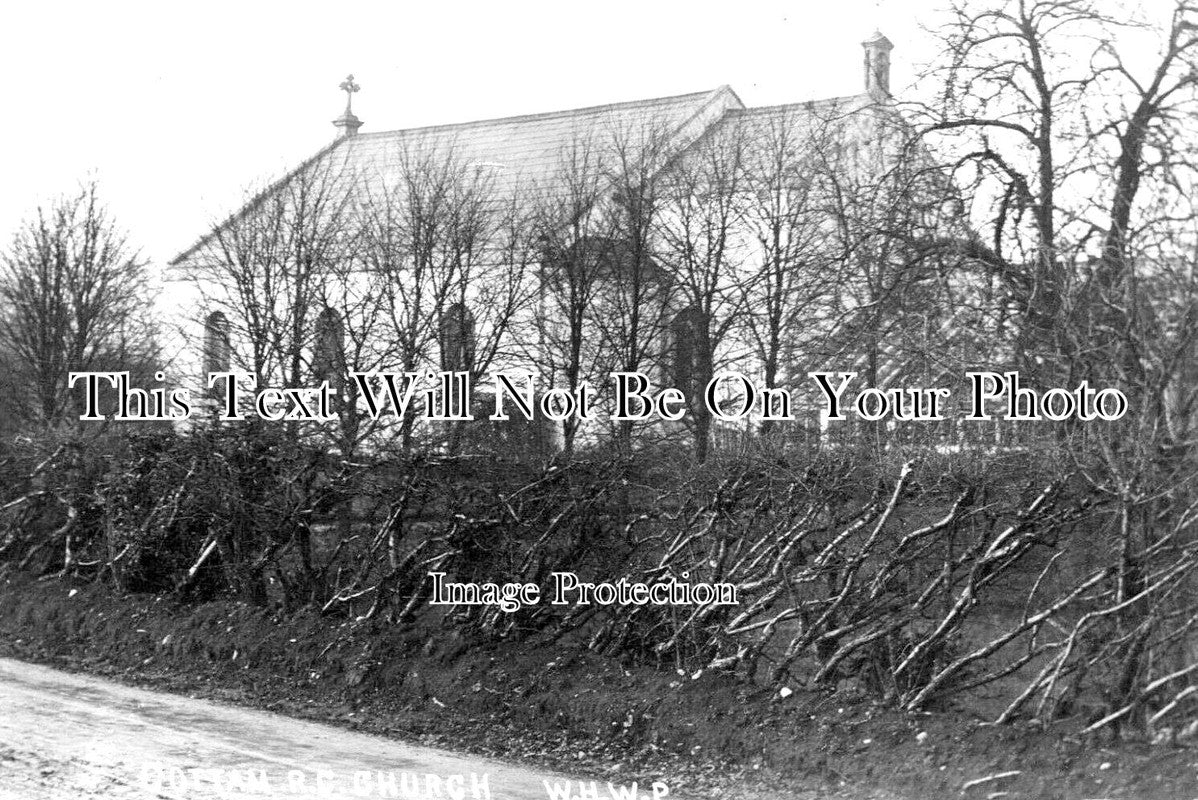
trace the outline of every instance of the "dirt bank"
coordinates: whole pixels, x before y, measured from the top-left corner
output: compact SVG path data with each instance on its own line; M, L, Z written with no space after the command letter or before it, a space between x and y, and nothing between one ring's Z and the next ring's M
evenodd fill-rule
M429 632L379 624L336 621L306 613L281 618L268 610L230 602L185 606L152 596L115 597L102 587L9 575L0 582L0 655L54 664L146 686L257 707L469 753L624 780L669 778L670 785L692 797L747 796L950 798L971 797L1070 798L1192 798L1198 796L1198 753L1188 748L1071 740L1054 732L1022 727L985 728L960 710L915 717L895 714L855 697L847 687L837 693L794 690L785 697L716 673L679 674L673 670L621 664L550 641L482 643L447 637L425 645Z

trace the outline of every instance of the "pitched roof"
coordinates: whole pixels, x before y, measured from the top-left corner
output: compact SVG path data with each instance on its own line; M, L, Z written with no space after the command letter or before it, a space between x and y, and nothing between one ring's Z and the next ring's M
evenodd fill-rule
M405 154L420 152L452 155L459 163L492 170L493 189L501 195L520 186L536 186L551 180L560 168L563 154L573 143L589 137L599 145L618 136L633 148L646 143L649 137L663 134L676 140L680 147L690 143L730 109L744 109L743 101L726 85L712 90L665 97L521 116L363 134L341 138L268 187L221 226L233 221L300 171L326 161L360 181L359 188L368 192L385 187L390 177L398 171ZM170 261L177 267L207 242L211 233Z
M599 145L605 137L622 136L634 147L655 134L675 135L685 140L692 139L730 108L743 108L743 104L729 87L723 86L711 91L546 113L360 135L346 139L341 149L363 178L371 181L371 173L385 175L405 150L452 152L456 160L495 168L496 191L501 193L520 184L551 180L559 168L564 151L582 138L592 137Z
M806 136L822 137L828 126L850 119L861 123L863 110L876 109L885 115L898 117L890 105L867 93L749 109L728 85L709 90L679 95L510 117L353 135L333 141L249 200L243 207L170 261L169 267L179 268L212 239L216 231L233 223L306 169L327 166L366 196L381 196L402 172L404 159L414 156L452 157L456 164L488 170L488 184L495 197L507 197L519 188L549 189L560 179L564 156L573 145L589 139L598 150L618 141L634 153L656 136L666 137L669 149L662 164L677 163L705 139L725 133L783 133L797 145Z

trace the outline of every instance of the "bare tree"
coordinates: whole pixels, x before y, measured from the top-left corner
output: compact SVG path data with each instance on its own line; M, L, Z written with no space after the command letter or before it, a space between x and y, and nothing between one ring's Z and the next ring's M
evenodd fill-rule
M1194 337L1194 122L1198 104L1198 40L1194 6L1178 1L1163 19L1117 17L1100 3L1075 0L1018 2L955 5L942 32L947 59L936 75L944 87L927 130L961 148L958 174L975 198L975 215L988 241L974 253L1012 288L1022 317L1018 354L1034 378L1117 384L1129 397L1129 414L1117 424L1071 429L1064 448L1080 466L1088 483L1109 506L1092 528L1106 542L1080 562L1101 575L1086 596L1085 612L1053 646L1055 656L1004 715L1005 720L1039 696L1036 713L1049 714L1068 705L1098 681L1107 707L1091 727L1143 731L1184 707L1184 694L1161 704L1160 697L1186 691L1194 620L1186 609L1195 578L1191 555L1194 463L1188 434L1192 403L1184 386L1193 375ZM1143 69L1122 57L1114 42L1128 31L1156 36L1159 55Z
M388 367L404 372L414 372L436 365L436 353L452 286L451 269L446 257L453 215L454 187L458 177L454 158L430 148L410 146L400 150L398 172L369 197L364 223L363 267L376 277L383 329L381 333ZM406 454L411 451L415 416L409 413L400 423L401 450Z
M253 197L241 213L217 225L184 262L203 299L202 310L207 324L202 382L206 387L210 373L237 367L253 375L258 388L299 388L309 386L311 377L339 379L345 373L344 324L350 314L362 311L352 300L343 265L353 261L360 237L353 211L350 177L336 162L315 159ZM327 422L287 419L285 440L300 458L288 463L295 471L289 480L285 516L291 523L270 533L282 541L235 541L236 530L212 541L237 568L246 595L261 600L264 560L259 556L293 542L303 567L298 592L318 600L321 584L313 554L310 520L313 504L317 502L321 454L331 440L345 448L357 442L353 416L342 416L341 428L330 431ZM246 421L252 435L267 435L257 414L249 413ZM330 299L345 304L338 309L323 304ZM256 485L238 488L250 494L261 489ZM309 444L311 449L300 455L299 450Z
M649 119L640 124L611 129L603 143L606 186L611 193L602 228L610 232L611 246L606 254L610 264L610 279L601 283L598 304L601 311L597 316L602 347L608 354L607 371L653 372L662 368L665 333L674 286L658 251L657 230L663 206L663 174L674 151L672 129L661 120ZM635 425L631 420L619 420L614 429L616 446L622 453L630 453Z
M380 186L366 193L361 260L364 269L376 275L380 315L380 341L388 367L410 373L431 369L465 373L474 387L494 366L507 367L519 348L513 343L512 329L526 311L531 298L528 276L535 256L531 215L518 187L501 183L493 165L474 163L458 152L453 142L414 140L400 145L396 167L382 179ZM399 425L403 453L411 452L416 431L412 412ZM459 447L463 427L451 423L448 441L451 450Z
M227 321L231 361L254 376L260 386L303 387L310 372L311 346L323 288L332 265L348 260L356 243L347 178L333 162L319 161L306 165L273 186L251 196L243 212L217 225L187 260L186 265L203 298L204 313L221 313Z
M70 371L127 370L142 378L152 375L156 358L150 291L146 266L101 201L95 182L84 185L77 194L60 196L23 225L0 260L0 357L7 366L10 381L6 401L26 421L50 427L82 412L67 386Z
M572 141L562 152L559 167L538 202L535 222L536 238L541 250L540 286L535 325L537 333L530 359L541 367L542 373L574 395L585 381L594 384L608 361L600 344L603 285L619 279L613 264L619 246L607 224L611 217L603 212L608 201L603 155L589 137ZM561 422L563 452L572 455L580 420L572 416Z
M442 320L442 356L450 360L446 363L468 373L473 384L491 370L518 356L521 348L511 340L516 319L526 312L534 294L529 279L531 269L539 255L529 204L520 186L502 187L485 166L459 164L455 172L447 241L443 259L448 287L446 312Z
M946 58L930 74L941 88L926 130L948 140L958 151L957 178L987 211L981 220L986 244L974 252L1009 283L1022 311L1019 355L1029 372L1043 376L1045 367L1036 368L1036 355L1066 358L1074 370L1085 362L1108 361L1110 354L1096 356L1094 343L1072 336L1076 313L1091 314L1093 306L1077 288L1090 280L1083 267L1098 248L1095 290L1103 291L1130 274L1126 249L1149 175L1156 175L1167 186L1170 172L1188 169L1187 121L1192 110L1196 40L1193 34L1193 9L1185 2L1175 3L1171 17L1161 28L1155 19L1120 21L1122 15L1089 0L1057 0L1037 3L1019 2L954 4L940 34ZM1154 66L1141 74L1124 62L1113 43L1119 33L1156 28L1162 31L1160 55Z
M744 319L755 360L761 364L763 387L772 389L792 382L799 372L801 354L812 346L811 334L830 325L826 314L838 283L839 273L835 250L827 247L828 219L821 211L819 171L816 167L826 128L797 107L787 107L747 123L744 222L752 233L752 251L739 286L747 311ZM772 428L766 420L760 425L763 435Z
M662 259L671 276L678 309L669 326L675 382L690 400L689 422L694 434L696 458L705 462L710 442L712 417L702 395L720 364L730 357L742 356L722 349L733 342L734 327L743 323L744 298L736 283L746 257L743 212L745 140L742 129L722 128L704 137L678 159L665 180L664 200L657 231Z

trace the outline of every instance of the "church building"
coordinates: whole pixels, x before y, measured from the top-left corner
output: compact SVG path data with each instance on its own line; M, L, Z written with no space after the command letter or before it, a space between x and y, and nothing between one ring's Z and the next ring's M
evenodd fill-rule
M174 258L169 271L182 343L178 374L194 375L200 392L220 392L205 377L234 368L254 374L260 386L310 385L328 379L339 409L338 443L346 453L384 428L365 411L361 373L463 372L479 387L500 371L535 374L538 392L576 397L580 385L602 383L614 372L641 372L656 384L681 388L691 404L685 423L662 428L697 442L701 456L721 429L753 427L722 425L695 401L720 373L741 372L770 387L794 386L812 369L854 369L882 384L904 371L936 372L933 355L972 322L960 319L943 266L924 269L903 291L921 307L917 320L904 308L877 312L911 259L895 243L959 234L961 204L941 171L916 141L890 93L890 40L877 32L862 43L863 85L857 95L771 107L748 108L729 85L690 94L450 125L370 133L351 109L356 79L344 80L345 111L333 121L337 138ZM637 426L561 420L548 435L557 447L573 448L577 437L631 436ZM423 434L410 423L388 428L410 448ZM817 423L795 411L798 429Z

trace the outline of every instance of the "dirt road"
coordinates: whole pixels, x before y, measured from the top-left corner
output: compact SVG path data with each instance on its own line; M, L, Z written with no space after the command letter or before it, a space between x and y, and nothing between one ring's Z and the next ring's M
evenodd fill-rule
M565 788L566 777L463 756L266 713L140 689L0 658L0 800L76 800L80 798L184 798L202 800L217 798L348 798L397 797L451 800L545 800ZM606 800L631 788L597 783L598 799ZM651 787L641 786L640 800L654 800ZM579 795L576 781L568 792Z

